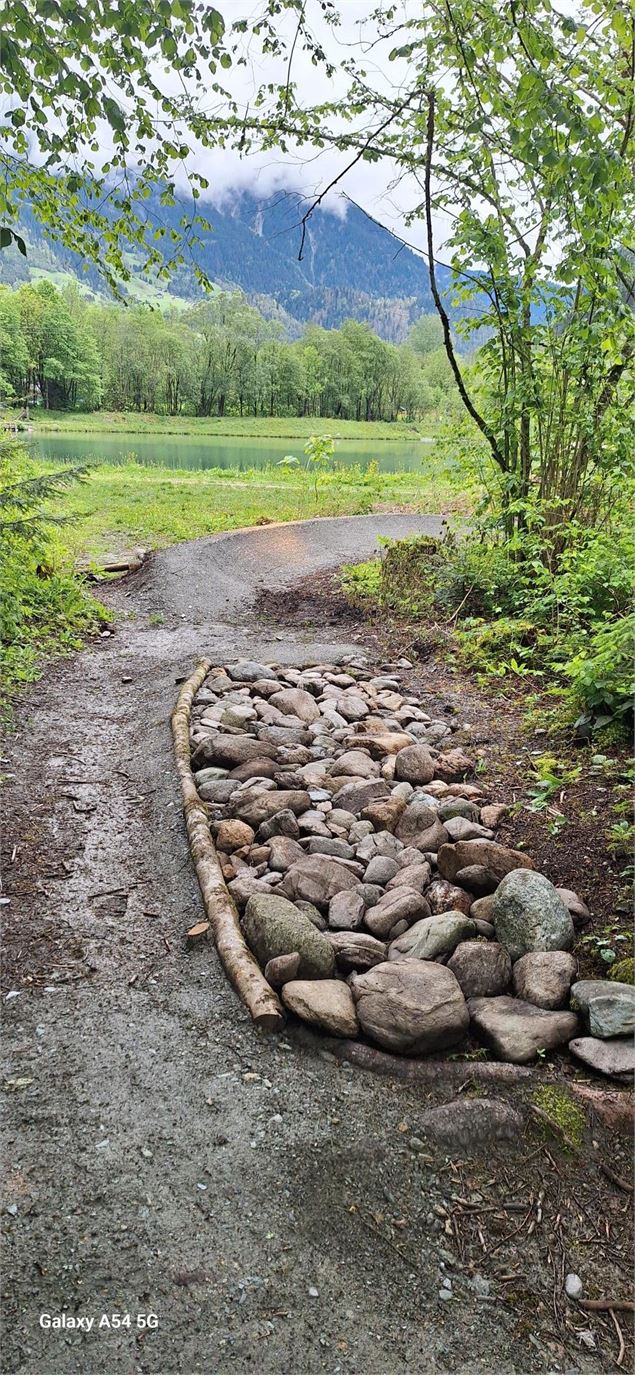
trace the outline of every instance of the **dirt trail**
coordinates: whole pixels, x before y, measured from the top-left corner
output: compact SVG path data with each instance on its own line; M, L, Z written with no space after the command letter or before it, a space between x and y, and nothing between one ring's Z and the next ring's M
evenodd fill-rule
M24 701L10 749L4 888L11 896L5 957L4 1265L2 1371L27 1375L256 1372L260 1375L316 1375L320 1372L400 1375L411 1370L464 1374L609 1369L602 1352L560 1343L556 1322L537 1321L532 1293L551 1282L541 1244L500 1253L505 1265L518 1273L516 1302L506 1303L485 1283L440 1216L452 1193L475 1186L481 1164L422 1155L408 1148L425 1095L336 1065L328 1058L255 1033L209 949L184 953L182 934L201 912L182 827L168 725L178 678L202 651L216 658L242 654L291 662L342 656L360 645L324 642L318 631L275 636L245 616L257 591L371 552L378 536L438 531L438 518L385 516L268 527L179 546L154 557L140 575L108 590L107 599L119 616L115 633L50 671ZM42 1327L40 1314L94 1318L91 1331ZM502 1162L501 1196L518 1186L515 1166ZM444 1271L454 1274L453 1302L439 1301ZM130 1326L98 1326L103 1315L129 1315ZM158 1327L136 1328L139 1314L156 1314ZM522 1191L539 1186L527 1175Z

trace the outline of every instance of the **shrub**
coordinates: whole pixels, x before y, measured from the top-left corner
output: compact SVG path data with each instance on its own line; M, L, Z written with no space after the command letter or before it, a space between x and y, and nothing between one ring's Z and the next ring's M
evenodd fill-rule
M565 672L571 681L574 695L584 709L598 723L608 722L616 717L626 718L632 714L635 689L634 659L635 655L635 613L597 630L590 640L586 652L577 654L565 667Z

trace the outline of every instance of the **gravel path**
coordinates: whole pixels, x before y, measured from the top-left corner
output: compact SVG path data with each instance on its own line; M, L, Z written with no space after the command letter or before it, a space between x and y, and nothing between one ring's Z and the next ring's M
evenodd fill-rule
M378 536L439 532L437 517L385 516L273 526L182 545L153 557L140 575L108 590L108 600L120 614L115 634L53 669L29 695L10 743L13 799L6 844L18 853L4 876L13 918L42 955L33 986L5 999L4 1232L4 1338L1 1370L14 1375L129 1375L133 1372L279 1375L436 1373L511 1375L551 1368L544 1344L519 1337L514 1310L477 1297L470 1277L456 1273L452 1303L438 1299L450 1244L435 1209L452 1188L443 1157L428 1164L407 1147L424 1094L357 1072L292 1043L258 1036L237 1002L209 948L185 954L182 933L202 911L181 823L168 724L180 676L201 652L295 661L341 656L361 647L298 636L272 640L251 620L240 626L256 591L371 552ZM45 1329L39 1314L63 1314L94 1320L91 1331ZM586 1353L575 1368L592 1373L605 1367ZM130 1326L103 1325L103 1315L129 1315ZM157 1327L136 1328L143 1314L156 1314Z

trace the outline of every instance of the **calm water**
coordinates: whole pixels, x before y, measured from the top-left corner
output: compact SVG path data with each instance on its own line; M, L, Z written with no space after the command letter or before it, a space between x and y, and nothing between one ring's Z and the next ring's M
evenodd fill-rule
M120 462L133 452L143 464L200 470L208 468L259 468L276 463L290 454L304 462L303 440L204 436L128 435L87 434L83 435L41 435L32 440L32 451L43 458L55 462L78 462L87 461ZM422 462L429 453L429 440L386 441L368 440L339 440L335 451L339 461L346 464L367 464L375 460L383 472L419 471Z

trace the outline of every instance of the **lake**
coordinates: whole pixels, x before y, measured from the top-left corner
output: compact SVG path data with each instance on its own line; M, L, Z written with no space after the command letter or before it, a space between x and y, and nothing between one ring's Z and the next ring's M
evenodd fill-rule
M29 444L35 455L55 463L96 461L118 463L134 453L142 464L197 470L212 468L261 468L277 463L289 454L305 462L304 439L285 439L149 434L117 435L88 433L77 435L51 434L32 436ZM421 439L388 441L365 439L337 440L336 454L340 463L366 465L374 460L383 472L419 471L432 440Z

